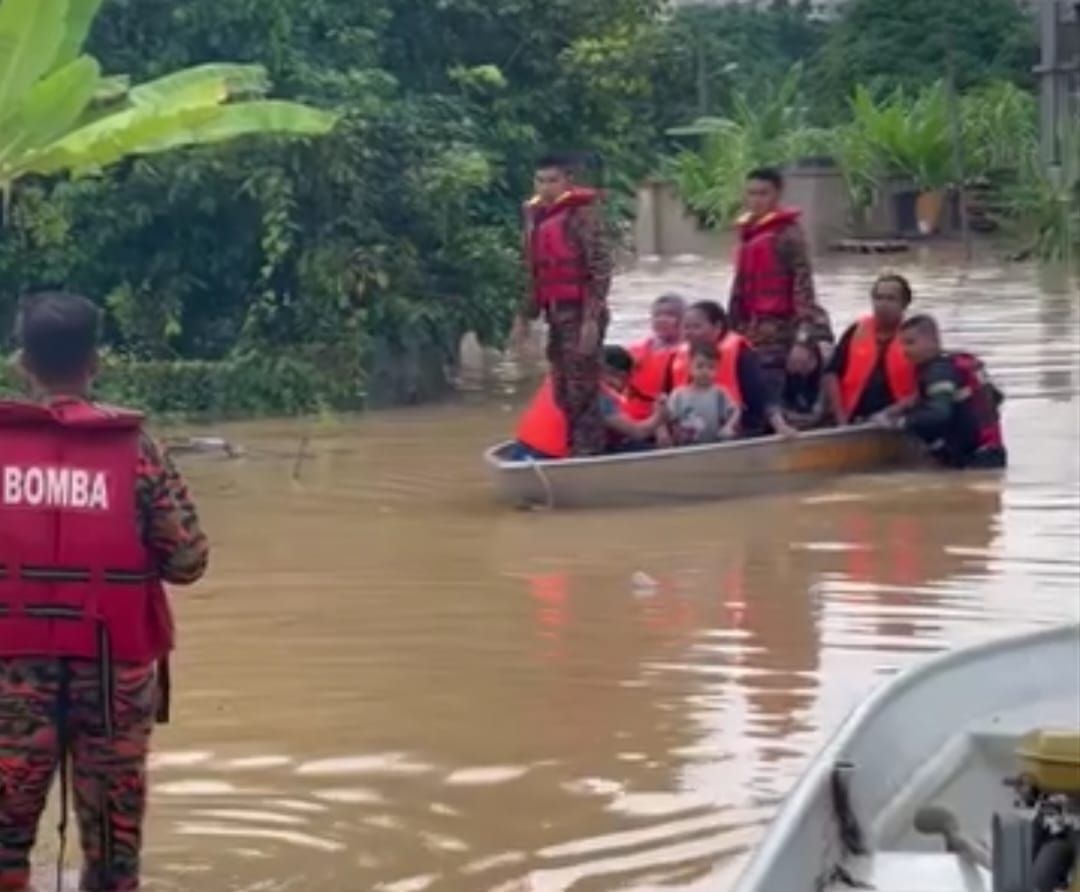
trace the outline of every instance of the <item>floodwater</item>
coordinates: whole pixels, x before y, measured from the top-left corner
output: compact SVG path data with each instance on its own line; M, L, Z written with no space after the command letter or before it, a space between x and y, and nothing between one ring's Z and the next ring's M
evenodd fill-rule
M1043 292L1031 268L963 267L914 255L895 264L911 275L921 308L939 315L951 345L978 350L1008 394L1006 423L1013 464L1005 476L926 474L844 480L798 496L622 512L524 513L497 507L489 497L478 454L513 425L515 397L471 395L455 405L334 420L259 423L220 429L249 450L242 461L191 459L185 463L216 547L211 577L196 589L174 593L181 630L173 724L157 734L147 846L147 890L373 892L605 892L609 890L724 890L812 753L867 691L891 673L945 648L1080 616L1080 297ZM694 297L722 295L729 275L722 264L646 268L619 279L614 340L643 331L649 299L672 286ZM854 259L821 270L818 287L839 328L863 310L877 262Z

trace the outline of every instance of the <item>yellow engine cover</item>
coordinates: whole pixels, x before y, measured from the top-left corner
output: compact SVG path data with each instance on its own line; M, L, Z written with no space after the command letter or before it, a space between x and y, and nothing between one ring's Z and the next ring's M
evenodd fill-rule
M1016 751L1021 763L1021 771L1041 792L1075 795L1080 797L1080 730L1041 729L1031 732L1022 738Z

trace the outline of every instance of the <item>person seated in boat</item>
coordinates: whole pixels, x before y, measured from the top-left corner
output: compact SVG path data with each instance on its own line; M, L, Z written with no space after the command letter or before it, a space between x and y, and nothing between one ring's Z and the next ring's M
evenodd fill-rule
M828 414L823 380L825 369L825 360L820 342L807 331L802 331L797 337L790 351L787 359L781 405L786 421L798 430L806 430L822 425Z
M718 357L716 345L708 343L697 343L690 350L690 380L688 384L676 388L668 398L667 411L673 445L697 445L733 439L738 436L741 412L724 389L716 384Z
M909 282L900 274L888 273L876 279L871 291L872 313L860 319L843 334L827 365L824 382L829 410L836 423L842 426L865 421L889 407L912 398L917 389L915 368L905 354L899 339L900 327L913 296Z
M875 418L876 423L909 431L926 444L929 454L947 468L997 469L1006 467L1007 457L999 411L1004 396L989 378L982 362L971 353L944 351L936 319L928 315L917 315L903 322L900 335L905 353L917 371L917 396L907 404L893 405Z
M730 329L727 315L718 303L706 300L693 304L686 312L683 325L684 341L672 355L665 381L665 392L669 393L691 382L691 352L696 345L709 345L715 349L718 358L714 383L728 394L740 411L740 433L746 437L775 433L790 437L798 432L785 421L779 405L771 401L756 351L743 336Z
M656 402L663 392L666 373L671 357L680 344L686 301L676 293L665 293L654 301L651 308L651 335L628 348L635 364L627 386L628 412L636 421L650 418Z
M625 348L609 345L603 351L603 377L599 397L599 406L608 434L608 451L625 451L652 447L657 431L666 423L665 400L658 400L649 418L639 421L630 417L627 410L626 388L633 365L633 359ZM565 415L555 401L552 379L548 374L519 420L515 446L510 458L515 461L560 459L571 455L568 426Z

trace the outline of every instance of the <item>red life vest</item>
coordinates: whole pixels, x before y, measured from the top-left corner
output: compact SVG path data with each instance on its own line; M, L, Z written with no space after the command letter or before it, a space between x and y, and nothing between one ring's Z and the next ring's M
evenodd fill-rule
M172 622L165 594L139 532L135 494L141 415L74 400L57 401L47 406L18 402L0 403L0 657L79 658L137 664L151 664L172 649Z
M718 344L718 361L715 382L717 386L724 390L732 401L741 409L745 408L745 400L742 392L738 374L738 362L744 348L749 347L749 342L741 335L732 331L722 337ZM690 384L690 345L684 342L673 354L669 367L667 382L669 391Z
M629 347L629 351L634 360L634 367L629 380L626 411L630 418L638 421L647 419L651 416L657 399L664 391L665 383L672 358L678 350L678 345L666 346L659 346L650 338Z
M850 343L846 366L839 382L843 409L850 414L855 410L878 362L880 346L876 323L873 315L867 315L859 321ZM894 336L886 346L885 367L886 376L894 402L914 396L918 390L916 369L905 355L898 337Z
M572 209L593 204L599 196L595 190L575 188L566 193L550 206L539 204L534 200L527 207L534 295L537 303L542 309L557 303L576 303L585 301L590 277L583 253L568 237L566 230L567 216Z
M973 354L961 352L948 355L961 381L961 388L957 396L959 402L969 401L978 429L978 449L1005 448L999 410L1001 395L990 381L986 374L984 364Z
M739 316L749 320L764 317L789 319L795 317L794 288L794 276L782 266L776 248L776 239L781 231L797 222L801 214L797 209L780 208L755 221L746 215L738 223L740 239L736 258L738 283Z

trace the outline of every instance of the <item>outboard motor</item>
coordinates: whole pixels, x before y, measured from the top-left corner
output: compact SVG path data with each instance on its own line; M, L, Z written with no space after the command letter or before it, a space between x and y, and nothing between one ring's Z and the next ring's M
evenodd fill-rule
M1023 737L1016 751L1021 769L1019 776L1005 782L1016 791L1015 812L995 814L993 820L993 862L994 892L1080 892L1080 731L1038 730Z

